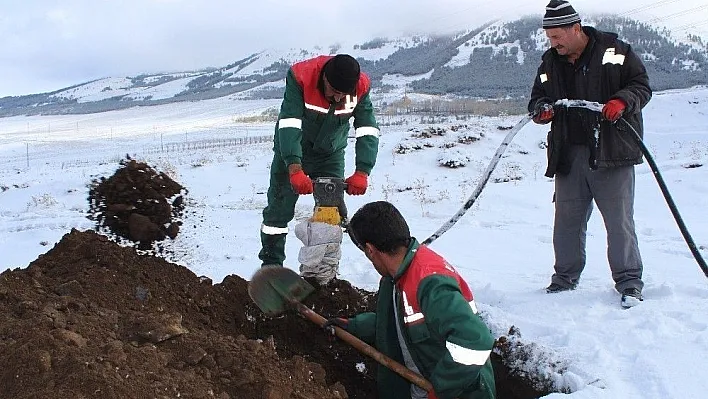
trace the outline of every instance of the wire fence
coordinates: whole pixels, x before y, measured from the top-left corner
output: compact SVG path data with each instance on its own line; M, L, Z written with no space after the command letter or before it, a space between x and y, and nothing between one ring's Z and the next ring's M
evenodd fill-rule
M70 167L80 167L105 163L116 163L128 155L135 158L151 157L160 155L169 156L232 148L236 148L273 142L273 135L237 135L233 132L230 136L214 137L212 132L206 138L195 139L196 134L186 135L184 140L178 140L179 135L164 136L160 134L138 139L133 138L62 141L33 141L15 142L13 147L0 153L0 162L6 170L23 170L37 167L63 169Z
M185 142L181 142L161 143L160 146L154 146L143 149L142 154L147 155L162 153L170 153L187 152L221 148L238 147L246 145L261 144L273 141L273 135L263 135L261 136L239 137L224 139L225 138L213 139L208 139Z

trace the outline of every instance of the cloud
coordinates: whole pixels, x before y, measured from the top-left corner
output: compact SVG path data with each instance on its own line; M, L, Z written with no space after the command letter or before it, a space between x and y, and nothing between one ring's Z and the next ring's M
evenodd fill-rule
M336 43L361 43L375 37L393 37L413 33L448 32L474 28L492 19L517 17L521 15L542 13L546 2L482 0L360 0L356 2L260 0L255 1L211 0L124 0L106 1L84 0L25 0L4 4L0 27L0 96L24 94L59 89L68 85L108 76L127 76L147 72L199 69L209 66L222 66L261 50L275 48L326 46ZM619 10L613 0L577 0L572 3L581 13L593 11L626 11L646 4L646 0L627 0ZM682 2L681 8L690 8L696 0ZM662 13L662 8L654 8L652 12Z

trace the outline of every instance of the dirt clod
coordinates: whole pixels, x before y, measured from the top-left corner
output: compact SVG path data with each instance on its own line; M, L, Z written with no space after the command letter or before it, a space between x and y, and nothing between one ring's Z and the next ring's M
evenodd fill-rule
M135 242L140 249L149 249L155 241L163 241L166 237L175 238L179 232L184 204L182 192L187 193L184 188L164 173L157 171L145 163L130 159L120 161L120 166L111 177L96 179L91 183L89 191L89 218L96 221L98 230L105 234L113 235Z

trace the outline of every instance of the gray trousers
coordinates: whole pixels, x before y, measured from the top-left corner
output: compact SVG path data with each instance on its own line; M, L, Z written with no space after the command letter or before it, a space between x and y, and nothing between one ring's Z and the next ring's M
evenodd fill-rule
M607 256L616 290L620 292L628 288L643 289L642 275L643 267L637 240L633 216L635 177L634 166L591 170L588 161L590 154L588 146L572 145L569 149L569 158L572 162L570 173L564 176L557 175L555 179L555 216L553 238L555 258L554 273L552 282L568 288L576 285L586 263L586 238L587 224L592 212L594 200L603 218L607 234Z

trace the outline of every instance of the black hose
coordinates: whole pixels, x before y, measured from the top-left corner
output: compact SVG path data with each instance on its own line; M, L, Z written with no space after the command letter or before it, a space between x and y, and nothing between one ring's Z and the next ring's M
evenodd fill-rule
M653 158L644 143L641 137L633 126L623 117L619 119L633 132L633 136L640 148L642 153L647 160L672 214L687 244L699 266L708 278L708 267L699 250L692 238L673 200Z
M647 160L673 216L687 244L699 266L708 278L708 267L705 262L682 219L654 160L639 134L633 126L623 117L619 118L633 133L633 137L637 143L643 155ZM592 102L581 100L559 100L553 105L557 106L576 107L585 108L597 112L601 112L603 105L596 102Z

